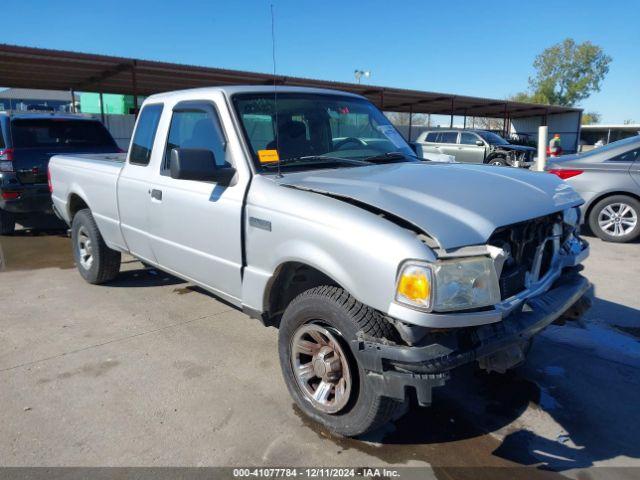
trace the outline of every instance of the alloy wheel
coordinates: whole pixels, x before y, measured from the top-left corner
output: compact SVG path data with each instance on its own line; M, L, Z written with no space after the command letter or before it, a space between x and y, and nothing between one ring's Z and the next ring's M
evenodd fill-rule
M333 414L338 412L346 406L349 400L352 388L352 377L348 359L340 342L340 337L339 333L314 323L308 323L299 327L292 338L291 349L291 363L296 381L304 396L315 408L325 413Z
M625 203L620 202L610 204L604 207L600 212L598 216L598 224L602 231L611 236L616 237L620 237L628 234L634 230L638 222L638 214L631 206Z
M81 265L85 270L89 270L93 263L93 249L91 239L88 234L84 226L82 226L78 229L77 242L78 249L79 255L79 260Z

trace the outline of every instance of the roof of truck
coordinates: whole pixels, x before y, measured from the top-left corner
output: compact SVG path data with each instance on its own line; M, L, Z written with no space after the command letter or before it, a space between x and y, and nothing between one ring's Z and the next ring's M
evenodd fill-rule
M226 86L206 87L166 92L155 94L147 98L157 100L183 96L187 93L191 94L195 93L204 94L208 94L216 92L223 92L228 95L244 93L271 93L275 91L278 93L308 93L342 95L358 98L366 98L359 95L339 90L321 88L307 87L274 86L272 85L235 85L231 86Z

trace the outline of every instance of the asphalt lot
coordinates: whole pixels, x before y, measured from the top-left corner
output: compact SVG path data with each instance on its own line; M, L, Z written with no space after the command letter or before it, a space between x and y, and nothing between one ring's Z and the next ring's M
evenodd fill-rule
M468 370L459 372L451 383L437 391L434 405L428 409L413 407L408 415L389 428L362 440L334 438L299 415L288 396L278 365L275 328L266 328L201 290L159 271L145 270L139 262L125 258L119 278L107 286L88 286L76 272L65 232L20 230L13 237L0 237L0 433L0 466L245 466L249 465L350 466L432 466L435 478L470 478L468 470L451 467L491 467L530 466L522 478L578 477L581 469L589 468L593 478L637 478L637 470L620 467L640 467L640 416L636 411L640 393L640 260L640 244L623 245L607 244L588 236L593 248L585 272L596 286L597 300L583 323L551 328L534 345L526 365L510 376L487 376Z

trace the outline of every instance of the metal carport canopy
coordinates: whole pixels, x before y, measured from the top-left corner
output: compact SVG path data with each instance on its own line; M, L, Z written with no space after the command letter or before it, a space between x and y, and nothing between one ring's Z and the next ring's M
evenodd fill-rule
M246 84L270 84L274 82L274 75L258 73L92 54L0 44L0 85L6 87L99 92L146 96L159 92L207 86ZM581 111L575 108L517 102L369 85L346 83L277 75L275 81L280 85L317 87L336 89L355 93L365 96L381 109L388 111L484 117L513 118Z

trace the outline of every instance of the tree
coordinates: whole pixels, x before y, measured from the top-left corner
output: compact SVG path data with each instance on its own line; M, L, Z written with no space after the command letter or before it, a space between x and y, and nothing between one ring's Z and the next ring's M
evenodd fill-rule
M624 125L631 125L637 123L632 119L625 119L623 122Z
M596 112L584 112L582 116L582 125L587 125L596 124L600 122L601 118L601 114L600 114Z
M587 41L577 45L573 39L565 39L564 41L546 49L535 58L533 65L536 71L535 75L529 78L529 91L516 94L511 99L518 101L569 106L573 106L588 97L592 93L600 91L602 81L608 72L612 58L604 53L603 49Z

